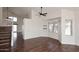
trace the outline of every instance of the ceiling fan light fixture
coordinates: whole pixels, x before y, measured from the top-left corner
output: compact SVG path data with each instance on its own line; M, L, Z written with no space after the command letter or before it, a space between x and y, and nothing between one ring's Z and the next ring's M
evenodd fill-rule
M41 7L41 12L39 12L40 15L45 16L47 15L47 13L43 13L42 10L43 7Z

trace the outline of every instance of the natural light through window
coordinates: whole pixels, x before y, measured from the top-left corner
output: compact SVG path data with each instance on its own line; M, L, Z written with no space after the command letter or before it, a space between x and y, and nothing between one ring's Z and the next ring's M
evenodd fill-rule
M65 35L71 35L71 21L66 21L65 28Z

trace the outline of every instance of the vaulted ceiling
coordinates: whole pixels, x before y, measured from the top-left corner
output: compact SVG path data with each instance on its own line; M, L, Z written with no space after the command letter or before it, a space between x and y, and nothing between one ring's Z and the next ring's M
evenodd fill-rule
M10 9L8 10L19 16L24 17L29 17L31 14L31 10L34 10L40 12L40 8L36 7L11 7L7 8ZM53 13L55 10L61 10L63 8L73 10L78 10L79 12L79 8L75 7L77 8L71 7L47 7L47 8L43 10L46 10L48 12L52 10Z
M28 17L29 16L31 12L31 8L29 7L11 7L7 8L10 9L8 10L19 16L24 17Z

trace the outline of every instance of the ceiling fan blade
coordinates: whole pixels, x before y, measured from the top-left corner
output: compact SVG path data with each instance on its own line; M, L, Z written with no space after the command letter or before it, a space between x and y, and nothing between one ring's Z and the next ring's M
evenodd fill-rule
M43 13L46 14L48 13Z
M47 14L48 13L43 13L43 16L46 16Z

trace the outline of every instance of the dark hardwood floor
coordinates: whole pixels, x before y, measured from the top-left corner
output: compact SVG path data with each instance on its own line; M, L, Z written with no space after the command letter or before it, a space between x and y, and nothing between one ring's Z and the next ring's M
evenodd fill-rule
M23 52L24 50L24 40L21 32L19 32L17 36L16 46L17 47L12 50L15 52Z
M26 49L26 45L23 44L27 42L23 40L22 35L21 33L18 33L18 38L16 44L17 42L16 47L13 51L14 52L27 52ZM73 45L63 44L62 43L61 48L59 48L57 52L79 52L79 46ZM47 52L49 51L45 51L43 52ZM38 50L37 52L39 52ZM51 50L50 52L52 52ZM54 52L54 51L53 50L53 52Z
M79 46L73 45L63 44L62 47L62 51L65 52L79 52Z

